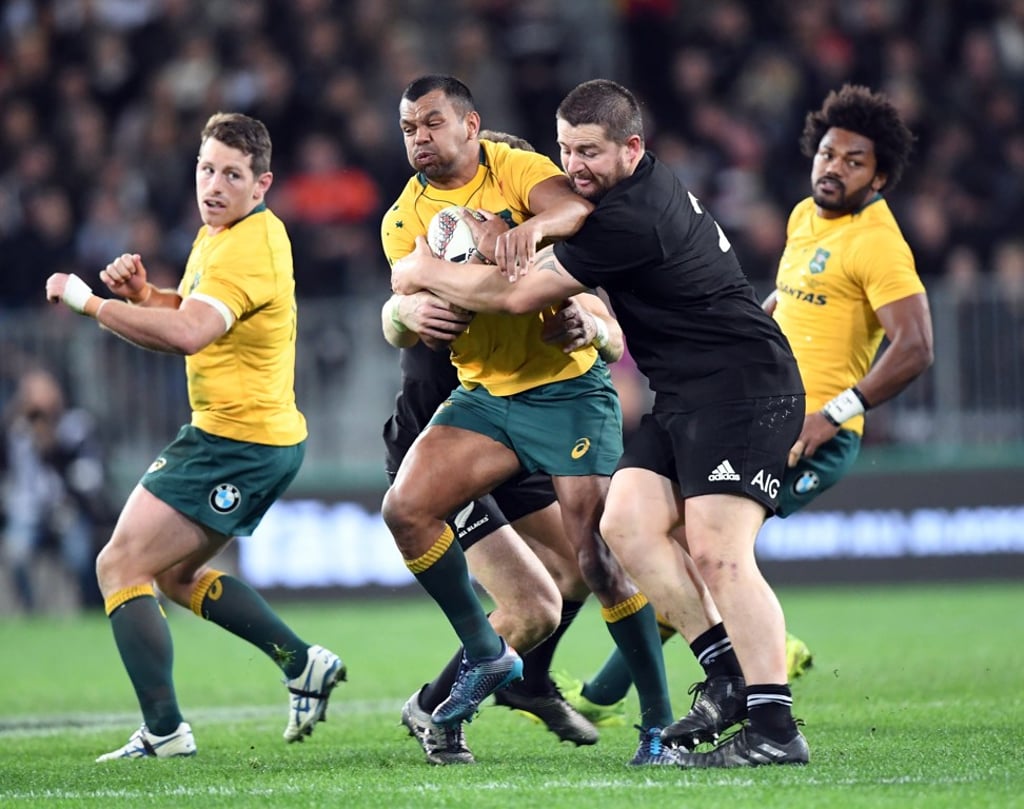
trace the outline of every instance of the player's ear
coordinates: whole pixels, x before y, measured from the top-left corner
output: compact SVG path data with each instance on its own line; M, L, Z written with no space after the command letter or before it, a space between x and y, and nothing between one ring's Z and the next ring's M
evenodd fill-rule
M876 193L881 191L887 183L888 178L886 173L877 171L871 183L872 188Z
M640 152L642 151L644 144L643 138L639 135L631 135L626 139L625 147L630 160L635 159Z
M479 134L481 126L481 120L478 112L474 110L466 114L465 120L468 138L472 140L477 138Z
M273 176L272 172L266 172L257 179L253 197L258 200L263 198L272 184L273 180Z

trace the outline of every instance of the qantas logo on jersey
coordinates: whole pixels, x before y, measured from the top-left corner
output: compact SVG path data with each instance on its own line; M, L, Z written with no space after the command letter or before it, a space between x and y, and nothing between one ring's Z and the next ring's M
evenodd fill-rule
M814 256L809 262L808 266L812 274L819 274L825 271L827 261L831 254L830 252L822 248L817 248Z
M827 295L820 293L814 293L794 288L784 283L778 283L778 291L789 296L799 301L808 303L812 305L822 306L827 304Z
M708 481L712 482L723 481L738 481L741 479L739 475L728 460L724 460L708 475Z

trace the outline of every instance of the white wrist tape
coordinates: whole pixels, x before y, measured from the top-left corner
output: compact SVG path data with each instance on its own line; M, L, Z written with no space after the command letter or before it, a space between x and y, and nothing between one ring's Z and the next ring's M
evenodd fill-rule
M400 303L400 298L393 298L389 308L389 316L392 324L398 333L403 333L408 331L408 327L404 323L401 318L399 309Z
M864 399L855 388L847 388L823 406L822 412L827 420L834 426L839 426L854 417L862 414L866 411Z
M70 308L77 313L83 313L86 303L93 294L92 289L81 278L74 274L69 274L63 294L60 299Z
M591 344L600 351L608 345L609 341L609 334L607 326L601 318L591 315L595 323L596 334Z

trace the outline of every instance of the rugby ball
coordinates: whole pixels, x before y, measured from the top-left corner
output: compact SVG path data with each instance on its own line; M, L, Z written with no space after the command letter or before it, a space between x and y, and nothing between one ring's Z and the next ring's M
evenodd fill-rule
M472 250L476 245L471 228L462 218L463 214L468 214L483 222L483 217L474 210L460 206L449 206L437 212L429 222L427 236L428 245L435 256L456 263L467 263L472 256Z

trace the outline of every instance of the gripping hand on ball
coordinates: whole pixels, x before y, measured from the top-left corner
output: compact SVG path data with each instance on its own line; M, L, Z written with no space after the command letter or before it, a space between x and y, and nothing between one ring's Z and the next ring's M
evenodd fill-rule
M484 210L471 211L463 212L462 219L472 232L476 255L485 263L495 263L495 256L498 242L502 236L510 231L508 223L499 216Z

